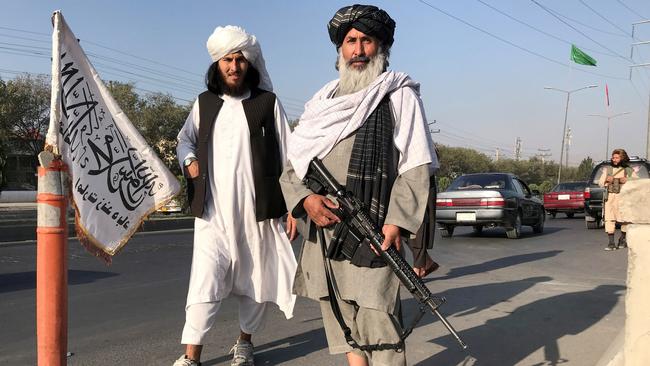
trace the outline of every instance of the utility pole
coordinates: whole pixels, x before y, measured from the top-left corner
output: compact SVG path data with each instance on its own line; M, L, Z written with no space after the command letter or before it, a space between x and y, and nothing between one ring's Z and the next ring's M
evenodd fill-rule
M437 123L437 120L434 119L433 121L429 122L428 123L429 128L429 132L433 134L440 133L440 129L433 129L432 126L433 125Z
M557 183L559 184L561 181L562 163L565 146L565 142L567 122L569 106L570 99L570 95L575 92L586 89L593 88L597 87L597 85L590 85L577 89L568 91L552 87L544 87L544 89L549 90L553 90L565 93L567 94L566 101L564 120L564 124L562 136L562 143L560 151L560 157L559 162Z
M569 127L567 131L566 142L565 166L568 168L569 156L569 148L571 144L572 135L571 132L571 128Z
M497 161L498 163L500 156L500 149L498 146L496 149L495 157L495 161Z
M541 153L535 154L542 159L542 163L545 163L545 159L553 155L550 153L550 149L546 149L538 148L537 150Z
M521 149L522 141L520 137L517 137L516 139L514 153L515 151L515 160L518 161L520 160L521 156Z
M650 104L649 104L648 111L647 129L646 138L646 158L650 160ZM631 61L633 56L634 47L640 45L645 45L650 44L650 41L639 41L631 44L630 59ZM637 25L646 24L650 23L650 19L641 21L632 23L632 38L635 39L635 29ZM642 63L640 64L631 65L630 68L629 78L631 81L632 73L632 68L639 67L645 67L650 66L650 63ZM650 103L650 94L649 96L649 103Z
M629 114L632 112L624 112L616 114L612 115L608 113L607 115L594 114L590 114L587 116L607 118L606 146L604 160L609 160L610 148L609 146L610 136L611 120L617 117Z

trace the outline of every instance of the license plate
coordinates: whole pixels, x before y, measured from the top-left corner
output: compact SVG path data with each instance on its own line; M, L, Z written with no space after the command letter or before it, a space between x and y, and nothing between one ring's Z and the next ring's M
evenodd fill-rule
M558 200L568 200L570 199L570 195L566 194L562 194L564 195L558 195Z
M456 216L456 220L459 222L465 222L472 221L476 221L476 213L457 213Z

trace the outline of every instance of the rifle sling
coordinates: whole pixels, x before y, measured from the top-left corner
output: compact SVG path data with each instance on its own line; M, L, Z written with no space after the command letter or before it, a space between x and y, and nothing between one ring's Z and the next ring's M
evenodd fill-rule
M329 302L333 313L343 332L347 343L353 348L366 352L380 351L385 350L394 350L401 353L404 349L404 341L405 337L400 337L400 342L392 344L387 343L368 345L359 345L354 339L351 334L351 329L346 325L340 310L338 302L341 298L337 288L334 276L327 254L324 231L322 227L318 227L318 239L320 242L323 258L329 298ZM396 326L395 321L392 325ZM396 328L400 334L400 331Z

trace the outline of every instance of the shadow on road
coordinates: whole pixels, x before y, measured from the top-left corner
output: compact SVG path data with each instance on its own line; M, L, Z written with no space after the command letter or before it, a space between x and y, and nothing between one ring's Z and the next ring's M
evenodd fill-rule
M327 343L323 327L303 333L260 345L255 345L255 363L260 365L267 364L274 365L298 359L318 351L327 347ZM213 366L232 359L232 355L226 355L200 363L205 366Z
M471 231L455 232L451 238L446 238L442 239L444 243L456 237L469 238L476 238L476 240L485 239L493 239L495 238L506 239L506 232L504 228L498 227L493 228L484 228L480 234L475 233ZM530 227L524 226L521 232L521 237L516 240L524 241L530 238L535 238L546 235L555 233L566 229L562 227L553 227L545 226L542 233L534 233Z
M23 272L0 274L0 293L34 289L36 288L36 271L26 271L28 272ZM76 285L90 283L103 279L119 275L117 273L80 270L68 270L68 285Z
M543 276L538 276L519 280L470 286L460 288L450 289L441 293L436 293L433 286L428 287L438 296L445 297L448 301L441 308L442 312L447 315L463 316L477 313L490 308L495 305L502 302L509 302L510 299L524 292L539 283L553 281L553 277ZM415 309L417 303L415 299L411 298L403 301L403 308L406 313L409 309ZM425 325L434 321L435 316L426 316L420 324Z
M461 331L460 335L469 345L469 349L466 353L459 348L451 336L444 336L430 341L447 348L441 352L421 362L417 365L457 365L466 363L472 360L477 365L516 365L538 349L543 347L545 362L532 365L558 365L563 363L582 364L579 360L568 360L563 357L556 341L563 336L579 334L596 323L610 312L617 303L625 287L618 285L600 285L592 290L561 294L529 303L502 317L490 319L483 325ZM464 290L467 296L481 286L474 286L462 289L455 289L454 299L460 299ZM449 310L459 314L462 310L477 311L464 306L456 310L453 303Z
M531 253L516 255L500 258L477 264L461 267L452 268L445 276L426 279L425 282L428 282L449 279L491 271L520 264L553 257L563 252L560 250L552 250L550 251Z

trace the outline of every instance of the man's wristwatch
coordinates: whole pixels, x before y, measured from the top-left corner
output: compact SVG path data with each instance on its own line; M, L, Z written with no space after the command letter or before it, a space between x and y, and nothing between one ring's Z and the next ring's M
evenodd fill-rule
M198 159L191 157L187 157L189 158L186 158L183 162L184 167L188 167L192 162L197 160Z

